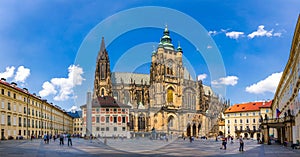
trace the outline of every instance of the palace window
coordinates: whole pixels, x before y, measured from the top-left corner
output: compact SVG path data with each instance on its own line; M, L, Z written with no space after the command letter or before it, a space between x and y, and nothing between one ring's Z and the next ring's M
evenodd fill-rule
M114 121L112 122L117 123L117 117L115 115L113 118Z
M18 120L19 124L19 127L23 126L22 125L22 119L23 118L19 117L19 122Z
M235 118L235 123L237 123L237 120Z
M253 121L254 124L256 122L254 118Z
M249 123L249 121L250 120L246 119L246 123Z
M10 126L11 126L11 116L9 114L7 117L7 125Z
M117 131L117 127L114 127L114 131Z
M3 99L1 103L2 105L1 104L2 108L6 108L5 107Z
M1 94L4 95L4 89L1 89Z
M122 123L126 123L126 117L124 115L122 118Z
M9 93L7 93L10 98L10 91L7 92Z
M100 123L100 117L96 117L96 123Z
M8 110L11 110L11 106L9 101L8 104Z
M242 119L240 119L240 123L242 123Z
M98 127L96 127L96 131L100 131L100 128Z
M106 116L106 123L109 123L109 116Z
M109 127L106 127L106 131L109 131Z

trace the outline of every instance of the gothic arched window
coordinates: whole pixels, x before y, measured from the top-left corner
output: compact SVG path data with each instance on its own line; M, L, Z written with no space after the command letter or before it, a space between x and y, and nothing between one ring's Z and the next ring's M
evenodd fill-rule
M101 91L101 96L104 96L105 95L104 88L102 88Z
M167 93L167 102L169 103L173 103L173 89L172 88L168 88Z
M103 64L101 64L101 67L100 74L101 72L100 76L101 74L101 79L105 79L106 70L105 69L105 65Z

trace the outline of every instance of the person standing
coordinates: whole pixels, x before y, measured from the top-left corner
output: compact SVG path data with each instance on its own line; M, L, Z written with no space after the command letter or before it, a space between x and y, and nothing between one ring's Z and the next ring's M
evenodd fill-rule
M64 135L61 133L59 137L60 139L60 145L64 145Z
M241 135L239 139L240 144L239 151L245 151L243 150L244 146L244 143Z
M47 134L44 134L43 140L44 138L44 142L46 145L47 139Z
M71 136L68 132L67 136L68 142L68 147L69 145L70 143L72 147L72 141Z

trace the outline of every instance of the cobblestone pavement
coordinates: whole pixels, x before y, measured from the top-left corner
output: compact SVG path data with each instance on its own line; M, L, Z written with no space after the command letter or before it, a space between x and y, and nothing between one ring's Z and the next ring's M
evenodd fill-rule
M223 156L226 157L300 157L300 150L295 150L277 145L262 145L256 144L256 141L248 140L245 141L245 152L238 152L239 143L235 142L233 144L227 143L227 150L220 149L221 143L220 141L217 142L213 140L202 140L198 139L191 143L187 140L180 139L174 140L170 140L167 142L162 140L136 139L108 139L105 146L104 139L97 139L92 141L74 138L72 141L74 146L68 146L66 140L64 145L60 147L58 139L54 142L52 141L48 144L44 144L43 140L22 140L0 141L0 156L4 157L69 157L82 156L86 157L107 156L111 157L122 156L138 157L143 156L157 156L155 157L164 156L205 156L210 157L214 156L219 157Z

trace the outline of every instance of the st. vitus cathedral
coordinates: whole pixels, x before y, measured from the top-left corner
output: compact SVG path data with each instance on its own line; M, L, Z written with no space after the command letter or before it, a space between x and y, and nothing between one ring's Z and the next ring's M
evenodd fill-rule
M156 50L152 54L152 60L150 70L150 74L126 73L118 72L111 72L109 56L105 47L104 38L102 38L101 44L97 59L94 84L93 98L104 96L112 96L120 103L131 106L128 123L128 130L135 133L150 132L154 130L165 133L189 136L201 136L206 135L213 130L213 126L217 121L218 115L226 104L216 96L210 87L203 85L201 80L193 80L189 73L184 66L182 61L183 51L179 45L176 50L173 45L170 37L168 28L166 27ZM215 112L208 115L208 109Z

